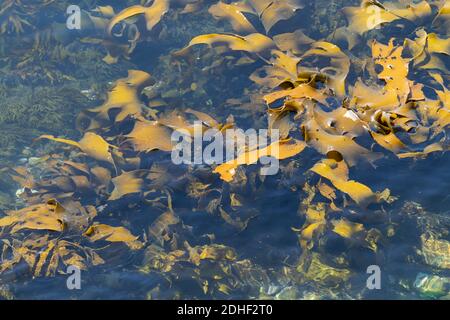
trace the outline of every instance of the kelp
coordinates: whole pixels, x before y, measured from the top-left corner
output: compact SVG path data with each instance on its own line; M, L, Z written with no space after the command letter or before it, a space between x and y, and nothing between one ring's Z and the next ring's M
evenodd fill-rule
M217 4L211 6L209 12L216 18L229 20L235 31L246 33L252 33L256 31L255 27L251 24L243 13L256 15L259 18L267 33L279 22L283 20L287 20L293 17L297 11L303 8L303 4L298 0L288 0L284 1L276 0L275 1L269 0L245 0L228 4L221 1Z
M361 2L361 7L350 7L344 8L344 12L349 21L348 29L353 32L362 34L379 26L382 24L389 23L401 19L417 22L422 19L432 14L432 10L430 4L426 1L422 1L416 4L402 4L401 1L385 1L382 3L378 1L366 0Z
M127 76L113 82L102 105L82 111L77 118L78 139L65 134L37 136L34 146L42 146L45 140L53 141L52 152L38 161L2 171L18 185L23 209L6 211L0 218L2 258L0 272L12 269L24 260L35 276L50 276L60 273L70 264L84 269L109 263L108 250L128 250L145 255L139 269L143 274L161 274L171 285L194 280L196 298L223 297L244 292L249 296L283 297L282 290L273 289L276 283L285 288L312 284L336 288L348 282L359 270L350 261L355 252L363 251L374 257L380 253L399 224L384 210L396 199L388 189L377 191L364 178L361 170L383 170L381 158L419 159L449 150L446 134L449 123L446 59L450 53L448 39L436 26L447 14L446 6L424 1L406 6L401 2L362 1L361 6L343 9L350 23L324 39L312 39L301 30L276 35L276 24L294 17L303 6L299 1L248 1L232 3L217 1L207 10L214 18L229 21L236 34L218 33L196 35L184 49L174 51L170 59L160 60L171 73L178 72L182 80L160 79L144 71L130 69ZM236 128L242 118L254 120L254 126L280 131L280 139L267 145L246 145L234 158L223 163L175 166L167 159L174 147L170 136L175 132L190 140L198 128L201 133L214 128L223 138L227 129ZM197 12L201 2L155 0L148 6L134 5L116 14L112 7L99 7L89 16L109 52L107 62L115 62L119 56L129 56L144 32L153 32L173 5L184 7L183 14ZM299 248L294 255L276 252L275 258L268 257L273 240L257 240L266 257L255 258L272 263L274 268L265 269L251 258L246 250L231 247L246 237L253 224L274 225L291 218L291 232L298 237ZM242 97L227 100L226 108L217 108L212 101L196 108L195 94L208 95L206 87L214 85L214 74L240 67L247 69L252 84L238 92ZM416 29L415 34L373 40L369 31L393 22L397 28L406 23L421 23L432 19L430 28ZM448 242L424 236L421 240L424 258L429 265L446 268L445 261L437 261L435 252L447 249ZM275 219L259 208L280 198L280 189L299 202L297 215L284 211L283 196ZM279 161L280 173L266 177L256 170L262 157L272 157ZM334 241L341 252L335 256L329 255L329 241ZM191 65L199 60L212 63L199 71ZM222 227L223 232L212 233L209 223ZM148 31L137 29L142 15ZM250 15L259 20L264 30L251 22ZM119 40L129 41L119 51ZM198 45L207 45L208 49L198 50ZM229 240L222 234L232 234Z
M148 7L140 6L138 5L127 8L112 17L108 24L107 30L110 35L115 25L128 18L138 15L143 14L145 18L147 30L152 30L153 28L167 12L169 8L169 0L154 0L152 4Z

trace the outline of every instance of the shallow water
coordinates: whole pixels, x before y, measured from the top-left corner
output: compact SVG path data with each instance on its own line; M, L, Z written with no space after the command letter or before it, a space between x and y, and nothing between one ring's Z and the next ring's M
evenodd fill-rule
M447 152L433 153L422 159L399 159L392 153L377 146L376 150L385 156L373 165L363 162L350 169L350 177L379 192L387 188L398 199L392 203L372 204L366 208L350 203L330 215L330 219L345 217L363 225L365 230L378 229L382 235L375 250L368 249L359 239L344 239L329 230L320 238L308 257L321 257L322 264L307 272L300 272L297 267L306 250L299 245L299 231L305 222L305 209L299 205L306 196L304 185L312 175L308 169L325 157L311 148L289 160L281 160L282 172L251 184L230 184L219 179L206 164L192 167L172 165L169 152L139 153L141 169L147 170L154 164L167 168L166 181L144 200L142 194L129 195L116 201L108 201L94 192L74 193L83 206L94 205L99 213L94 221L116 226L125 226L145 244L140 250L132 250L122 243L92 243L83 238L82 232L62 232L60 237L96 249L106 263L81 270L81 290L68 290L66 266L59 266L54 275L39 275L23 260L0 274L0 298L33 299L236 299L263 298L298 299L426 299L450 297L449 252L442 248L435 253L446 262L446 268L425 260L420 235L431 234L444 243L449 244L450 173L448 166L450 159ZM198 58L181 63L171 58L172 51L183 49L195 35L233 31L227 21L216 21L206 10L217 1L205 1L196 12L180 14L182 7L174 5L150 33L141 18L130 21L142 32L134 50L127 58L120 56L116 64L107 64L102 60L105 56L104 35L87 22L95 7L110 5L116 12L140 1L77 1L82 11L81 30L67 30L66 1L22 9L19 16L31 24L21 34L12 28L0 35L0 98L1 168L11 168L19 165L32 168L35 176L44 174L39 158L59 154L66 160L79 159L76 152L56 144L33 140L44 133L78 141L82 135L76 128L76 118L81 111L101 105L114 81L127 76L127 70L134 69L149 72L156 83L152 89L166 104L162 111L194 109L209 114L223 124L231 114L240 128L267 128L266 106L253 103L251 110L232 107L227 101L258 92L258 88L248 77L264 64L263 60L239 66L232 60L219 60L220 53L208 54L206 48ZM176 262L170 269L148 267L153 254L148 247L158 242L148 238L148 229L163 210L147 201L163 197L166 187L171 196L174 211L181 222L174 227L173 238L161 246L164 253L186 249L186 241L191 247L217 244L233 248L237 258L228 259L221 257L205 259L198 264L187 261ZM310 37L317 40L325 38L347 23L341 8L359 5L359 1L347 0L309 1L294 17L276 24L268 36L302 29ZM218 212L210 213L186 192L190 182L196 179L218 190L216 195L238 195L242 205L232 208L229 203L224 205L234 216L248 222L242 229L227 223ZM8 177L4 169L0 181L0 214L25 207L26 203L15 194L22 187ZM403 20L402 28L386 27L368 32L360 42L376 39L385 45L392 36L402 39L421 26ZM134 119L107 125L110 140L132 130ZM370 264L381 268L381 289L369 290L366 286ZM437 290L426 289L416 281L422 273L436 279ZM6 226L0 234L1 239L26 239L28 230L14 235ZM352 55L370 55L369 47L360 44ZM347 81L353 82L362 75L355 66ZM154 97L141 93L139 102L148 105ZM256 165L245 168L248 179L259 170ZM408 80L421 81L423 73L410 73ZM259 33L265 31L260 21L252 17ZM450 64L447 54L442 56L444 67ZM208 68L215 61L221 61L211 73ZM438 70L448 82L448 70ZM290 172L287 166L292 160L295 168ZM425 20L426 31L434 31ZM114 186L109 184L105 192L110 193ZM3 253L0 262L5 264L7 257ZM94 166L95 162L88 160L87 165ZM193 89L193 82L202 89ZM129 163L123 170L131 171ZM0 22L6 19L0 12Z

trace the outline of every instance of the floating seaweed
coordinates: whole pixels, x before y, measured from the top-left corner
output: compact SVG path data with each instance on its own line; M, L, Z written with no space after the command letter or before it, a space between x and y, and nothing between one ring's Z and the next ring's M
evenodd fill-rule
M48 151L35 161L2 169L1 174L14 182L22 205L18 208L6 208L0 219L0 275L12 271L22 262L34 277L47 277L65 273L70 264L84 270L106 267L115 262L110 252L122 250L144 258L136 264L142 275L158 275L176 287L188 284L191 290L173 294L172 298L250 297L255 298L311 297L310 288L317 288L327 297L356 297L363 291L351 282L364 268L365 262L355 262L355 257L381 262L384 250L397 238L402 239L402 223L421 224L410 214L415 211L405 206L399 215L389 210L396 199L389 189L379 190L361 174L367 168L383 171L386 158L402 161L421 160L449 150L446 132L450 123L447 64L450 53L449 30L441 27L449 20L445 3L426 1L404 5L405 1L362 1L360 6L343 8L349 25L337 27L332 36L316 39L301 30L279 34L277 26L294 19L307 8L299 1L248 1L235 2L214 1L208 9L211 19L228 22L235 33L219 32L195 35L184 48L161 60L163 71L157 76L134 66L127 74L111 83L102 104L94 108L81 98L72 101L84 106L75 119L79 134L54 128L53 123L61 122L62 112L44 110L46 118L37 121L39 131L33 145ZM100 45L106 48L108 56L94 55L98 63L119 64L139 50L138 43L149 42L159 26L178 15L198 14L207 1L178 1L156 0L148 3L134 3L120 11L110 6L101 6L86 13L97 34L82 40L87 47ZM279 139L266 146L250 145L234 159L223 163L175 166L170 160L173 132L192 140L198 127L202 133L213 128L224 140L226 129L237 128L242 119L252 120L255 127L280 131ZM224 96L230 109L217 111L212 102L194 106L208 94L207 88L222 71L246 69L248 87L241 88L242 97L231 98ZM415 229L414 241L421 245L421 253L410 256L431 268L448 269L448 242L444 234ZM293 251L272 253L271 237L249 241L249 230L258 223L266 228L280 226L297 248ZM276 212L276 218L259 207L275 199L298 203L298 212ZM258 159L270 155L280 161L280 174L273 176L260 175ZM374 29L394 27L407 30L410 23L423 27L387 39L373 37ZM33 66L42 49L37 47L21 65ZM55 61L65 61L65 47L59 47ZM152 298L162 297L157 286L147 294ZM67 94L56 92L55 109ZM247 246L257 246L262 253L255 256ZM203 60L202 72L197 74L196 60ZM211 229L210 225L220 225L220 232ZM20 118L3 113L19 123ZM281 189L288 196L278 196Z

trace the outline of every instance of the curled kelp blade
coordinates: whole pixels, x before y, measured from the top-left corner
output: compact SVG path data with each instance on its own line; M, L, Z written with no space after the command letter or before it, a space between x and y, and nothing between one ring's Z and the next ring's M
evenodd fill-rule
M65 210L56 200L52 199L46 202L48 203L31 206L20 210L7 212L7 216L0 219L0 227L10 226L12 227L11 232L13 233L24 229L57 231L62 232L64 229L64 216Z
M240 165L249 165L254 164L262 157L273 157L279 160L290 158L302 152L306 146L303 141L296 140L291 140L274 142L267 147L250 151L244 152L235 159L231 160L220 165L215 168L213 172L220 174L221 179L227 182L232 181L237 169Z
M397 1L386 1L382 3L377 1L369 0L362 0L360 7L347 7L343 9L349 23L348 29L353 32L361 34L378 27L383 24L392 22L400 19L404 19L415 22L432 14L432 10L427 1L422 1L417 4L409 4L405 5Z
M295 15L297 11L304 8L304 6L300 0L248 0L248 1L254 9L258 15L267 33L269 33L274 26L279 22L283 20L291 19Z
M322 161L314 166L311 170L312 171L327 179L339 190L347 194L357 203L361 205L366 205L375 200L375 195L372 190L368 187L362 184L352 180L348 180L348 169L344 161L338 162L332 159L328 159Z
M230 50L237 51L244 51L250 53L254 53L259 55L263 54L275 46L273 42L269 37L259 33L254 33L247 36L243 36L228 34L211 34L201 35L196 37L191 40L188 46L184 49L175 53L178 55L185 55L189 50L193 46L201 44L205 44L210 46L217 45L226 45Z
M257 31L253 25L249 21L243 13L255 13L253 9L249 4L244 1L228 4L221 1L216 4L212 5L209 9L209 13L219 20L228 20L231 24L234 30L235 31L241 34L247 34L256 33Z
M146 26L148 31L152 30L156 24L158 24L162 17L168 12L170 5L168 0L154 0L152 4L148 7L137 5L129 7L123 10L113 17L109 22L107 29L108 34L111 35L113 27L122 21L135 16L140 15L144 15L146 22Z
M84 235L89 238L89 240L94 242L97 241L102 240L110 242L120 242L124 243L132 249L134 250L142 248L143 244L142 242L138 241L138 237L134 236L130 231L123 227L115 227L103 224L94 224L85 231Z
M328 74L327 84L332 88L337 95L342 96L346 95L346 79L348 75L350 67L350 60L344 52L337 46L331 43L323 41L312 43L312 48L303 54L303 58L311 56L321 56L326 57L330 59L329 67L322 69L322 73L327 74L327 70L332 71L332 74Z
M106 101L100 106L82 112L77 118L77 125L79 129L87 131L98 129L109 122L119 122L130 116L140 116L142 112L142 105L139 96L146 85L150 84L152 81L151 75L146 72L138 70L129 70L127 78L118 79L108 93ZM118 110L114 117L110 119L110 112L114 110Z
M111 194L108 200L113 201L111 200L116 200L126 195L132 194L139 193L143 191L144 183L144 175L149 173L144 170L133 170L135 171L125 172L111 180L114 185L114 189Z
M172 151L171 130L155 121L154 122L144 121L136 121L133 129L126 137L132 142L134 150L138 151L147 152L155 150L160 150L168 152Z
M77 147L82 151L93 158L98 160L108 162L114 164L113 158L111 153L111 149L118 148L106 142L101 136L91 132L87 132L79 142L67 139L57 138L53 136L49 135L42 135L37 139L47 139Z

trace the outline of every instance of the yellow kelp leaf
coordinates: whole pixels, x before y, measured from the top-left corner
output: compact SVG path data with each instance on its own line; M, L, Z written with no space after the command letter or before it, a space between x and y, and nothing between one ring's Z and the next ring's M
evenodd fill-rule
M432 123L431 128L433 132L432 138L433 137L442 132L446 127L450 125L450 112L449 108L450 98L450 91L441 91L435 90L443 99L443 101L437 100L430 100L420 101L418 104L418 109L424 119L427 119L428 123Z
M261 86L270 88L271 89L278 87L281 84L287 81L292 81L292 74L287 71L283 68L275 66L263 66L250 75L249 79Z
M47 248L40 254L39 259L36 265L35 271L34 272L35 276L39 276L43 267L46 262L49 255L54 248L55 248L57 240L56 239L52 239L48 244Z
M290 74L292 79L296 79L297 77L297 66L299 62L301 59L291 54L286 54L279 50L273 50L271 51L272 57L270 61L274 66L281 68L285 70Z
M182 55L190 48L195 45L202 44L206 44L210 46L217 45L227 45L230 50L237 51L243 51L251 53L261 54L270 49L274 47L273 41L268 37L259 33L254 33L247 36L242 36L227 34L211 34L201 35L193 38L187 47L178 52L178 54Z
M345 27L339 27L341 28L337 28L331 36L334 42L338 42L337 41L341 42L342 41L347 43L347 50L351 50L359 43L360 39L360 35L350 30L349 28Z
M326 132L313 117L311 119L305 122L302 127L306 143L315 149L321 154L326 155L330 152L335 151L339 152L345 160L350 166L354 166L362 158L364 158L370 162L372 162L383 156L374 153L367 149L359 145L350 137L346 135L337 135Z
M354 238L357 235L365 231L364 227L362 224L351 222L343 218L343 219L336 220L332 220L331 223L333 226L333 231L342 237L350 239Z
M81 140L78 142L66 139L56 138L50 135L42 135L37 139L47 139L62 143L63 143L78 147L82 151L93 158L101 161L105 161L114 164L112 156L109 148L117 148L108 143L100 136L94 133L90 132L86 132Z
M450 2L447 0L440 0L437 5L439 9L438 13L437 14L432 23L433 27L436 28L446 35L449 35L450 25Z
M110 35L113 28L118 23L134 16L144 14L147 24L147 30L152 30L153 28L169 10L169 0L154 0L151 6L147 7L136 5L129 7L123 10L111 19L108 25L107 30Z
M200 112L189 108L185 110L185 112L193 115L204 124L211 128L218 128L221 126L218 121L211 116L203 112Z
M241 153L237 158L224 163L215 168L214 173L219 173L222 180L228 182L232 181L237 169L240 165L249 165L254 164L262 157L273 157L280 160L286 159L294 156L302 152L306 146L303 141L293 139L286 141L277 141L264 148Z
M111 242L122 242L129 246L133 250L141 249L143 247L143 243L137 240L139 237L132 235L130 231L123 227L113 227L108 225L102 224L94 224L88 228L84 234L86 236L92 241L96 241L103 240Z
M434 73L430 72L429 74L435 79L442 88L444 90L435 90L441 102L444 109L448 112L450 111L450 92L447 88L444 83L444 81L441 75L437 73ZM445 127L445 125L442 126Z
M311 110L313 110L314 119L316 120L320 127L324 129L327 133L338 135L345 135L351 138L354 138L365 134L367 127L366 123L359 118L359 115L352 110L350 110L344 107L340 107L326 113L321 107L317 106Z
M92 174L94 178L94 182L95 182L98 184L104 185L108 185L111 180L111 173L108 169L101 167L97 166L90 169L90 173Z
M224 260L233 261L236 259L236 255L235 251L231 248L223 245L216 244L201 246L192 247L186 240L184 244L189 254L189 258L190 262L191 262L197 266L199 266L202 260Z
M57 231L62 232L64 229L64 216L65 210L56 200L52 199L45 204L34 205L20 210L7 212L7 216L0 219L0 227L12 226L11 234L23 229L44 230Z
M431 14L431 8L427 1L423 1L417 4L409 3L405 6L399 3L387 2L383 4L375 0L364 0L359 7L347 7L343 9L349 23L348 27L351 31L362 34L379 26L384 23L388 23L403 18L414 22Z
M236 2L228 4L221 1L216 4L211 6L208 11L217 19L224 19L229 21L236 32L246 34L258 32L248 20L243 13L254 13L253 8L244 2Z
M308 207L306 211L306 220L303 227L300 231L300 244L303 249L311 249L313 245L313 239L318 236L322 234L325 230L327 222L326 219L326 213L323 207Z
M115 12L112 6L97 6L96 8L91 11L96 12L97 12L101 14L103 16L107 18L112 18L115 14Z
M388 150L396 154L401 152L407 150L407 146L399 139L397 137L393 132L391 132L387 134L383 134L372 131L370 131L370 133L372 137L379 145Z
M427 48L430 53L441 53L446 55L450 55L450 38L442 38L438 37L435 33L430 33L429 35L428 33L427 44Z
M336 195L335 190L334 188L325 183L322 182L317 185L320 194L331 201L333 201L336 199Z
M80 115L77 120L79 126L84 118L90 118L91 113L95 113L95 118L99 117L99 120L110 120L110 110L118 109L119 111L112 120L118 122L123 120L128 116L140 115L142 110L140 101L138 95L145 85L146 85L150 82L151 78L150 74L139 70L128 70L128 77L117 80L111 90L109 91L107 99L101 106L87 110ZM85 130L91 130L100 128L101 124L93 120Z
M114 186L115 187L108 200L113 201L111 200L116 200L126 195L136 193L141 193L144 181L142 177L145 172L141 170L137 170L135 171L125 172L118 176L112 179Z
M148 152L154 150L160 150L168 152L172 150L171 131L166 127L162 126L156 122L144 121L139 121L139 120L135 122L133 130L126 137L132 142L134 146L134 150L139 151Z
M293 54L297 55L301 55L311 44L315 42L315 40L311 38L304 34L303 30L297 30L292 33L286 33L273 36L273 39L277 46L279 48L283 51L287 52L289 51Z
M343 11L349 23L348 29L356 33L362 34L379 26L384 23L391 22L401 18L389 12L381 5L377 1L369 0L365 0L361 2L360 7L345 7Z
M350 60L347 55L343 53L339 47L331 43L323 41L319 41L312 44L312 48L305 52L305 54L301 57L303 58L311 56L319 56L326 57L330 59L330 63L328 67L322 69L321 72L327 75L327 84L334 90L336 94L340 96L344 96L346 92L346 88L345 83L350 67Z
M345 161L338 162L331 159L327 159L319 162L313 166L310 170L327 179L339 190L347 194L360 206L366 206L376 200L376 196L370 188L362 184L352 180L348 180L348 169Z
M414 158L425 157L431 153L445 151L445 150L441 143L437 142L429 145L425 147L423 151L415 152L401 153L397 155L400 159L407 158Z
M184 14L200 12L204 7L205 5L204 1L206 0L185 0L180 4L184 5L184 7L182 11L179 13ZM178 3L180 2L179 0Z
M16 182L23 188L33 189L35 183L33 175L29 172L27 168L25 167L19 166L21 167L16 167L12 169L10 175L12 179Z
M387 91L394 91L399 96L402 103L406 102L410 92L410 83L407 78L409 71L409 60L402 58L403 47L401 46L394 47L394 39L391 39L388 45L384 45L375 41L372 42L372 56L375 63L380 65L384 68L378 75L378 79L384 80L386 84L385 89Z
M293 17L298 10L304 7L300 0L248 0L258 14L263 25L267 33L281 20L287 20Z
M301 99L303 98L313 100L321 103L325 105L327 104L326 100L327 96L322 90L318 90L308 84L301 84L293 89L283 90L274 92L264 96L264 99L267 104L271 104L276 101L283 98Z
M169 210L156 218L148 229L148 233L150 237L158 242L161 246L173 239L173 232L171 231L171 227L180 223L180 219L175 215L173 211Z
M422 69L437 69L446 70L445 62L443 61L444 57L450 55L450 39L441 38L433 33L428 34L424 29L419 29L416 33L416 39L405 39L404 45L411 55L414 62L414 66L417 66Z
M389 111L400 104L397 94L393 91L385 91L381 88L375 87L370 87L366 85L359 79L354 86L352 96L351 105L359 109L364 110L364 113L368 113L367 117L364 117L365 120L370 121L370 117L378 110L385 110Z

